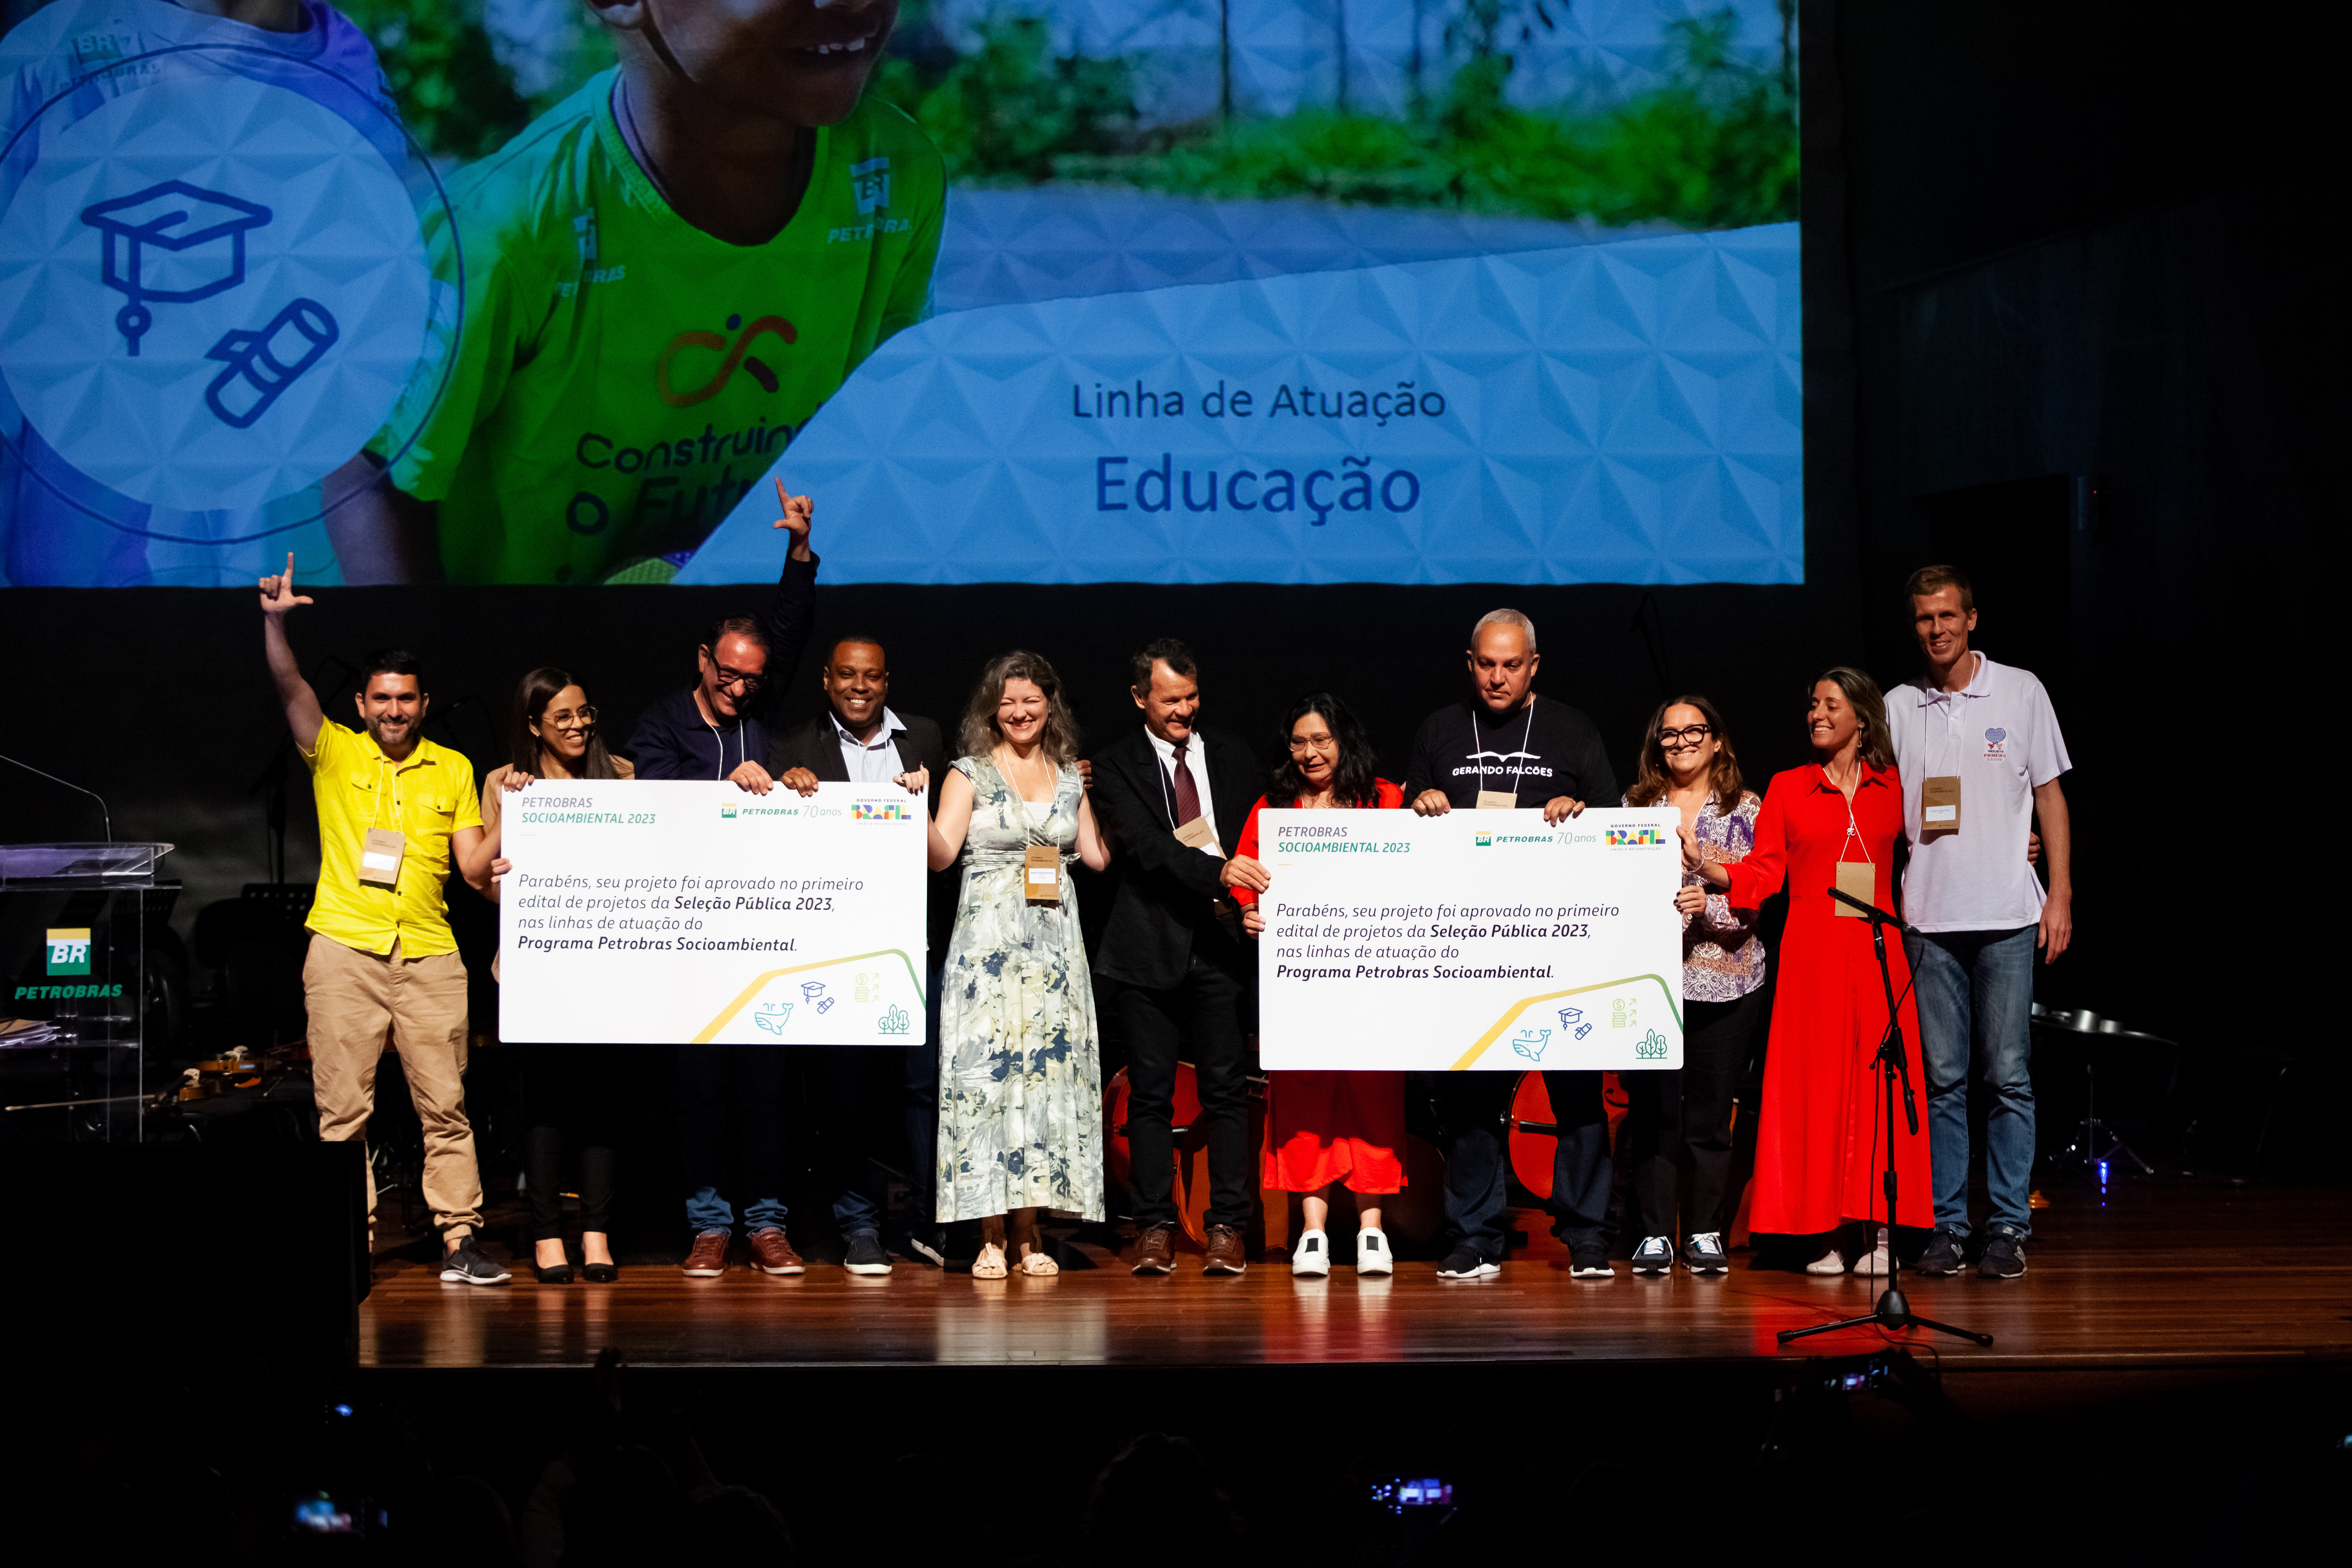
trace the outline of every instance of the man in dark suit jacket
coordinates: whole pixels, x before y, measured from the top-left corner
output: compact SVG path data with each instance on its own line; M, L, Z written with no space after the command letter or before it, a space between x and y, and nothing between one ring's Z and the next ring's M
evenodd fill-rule
M1140 1229L1133 1272L1164 1274L1174 1267L1172 1108L1180 1021L1187 1025L1208 1141L1210 1190L1205 1273L1239 1275L1247 1263L1241 1235L1254 1197L1254 1154L1248 1138L1244 1015L1251 966L1227 889L1232 848L1265 786L1264 770L1251 748L1230 732L1201 731L1196 663L1183 643L1166 638L1145 647L1133 658L1133 693L1143 725L1095 754L1092 793L1095 811L1118 842L1112 909L1093 962L1094 973L1113 984L1128 1047L1130 1199Z
M900 1050L859 1047L813 1047L824 1112L822 1166L851 1273L887 1275L890 1262L881 1238L881 1197L873 1180L872 1140L867 1134L882 1101L895 1104L905 1140L910 1207L907 1240L909 1249L935 1263L944 1260L929 1179L935 1159L938 1039L938 969L953 916L955 876L942 873L931 876L927 914L930 980L925 1044ZM939 725L928 718L898 715L888 708L889 677L884 649L875 638L860 636L839 639L825 658L820 679L827 707L810 721L777 734L770 750L769 769L782 786L810 795L821 782L887 782L919 773L931 811L949 760Z

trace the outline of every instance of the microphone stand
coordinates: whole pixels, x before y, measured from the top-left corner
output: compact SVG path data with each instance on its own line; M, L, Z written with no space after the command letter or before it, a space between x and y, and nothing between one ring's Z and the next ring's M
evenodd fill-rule
M1887 1006L1888 1026L1875 1054L1883 1086L1885 1161L1883 1180L1889 1233L1887 1285L1870 1313L1822 1324L1780 1331L1777 1337L1781 1345L1811 1336L1853 1328L1873 1326L1895 1330L1927 1329L1990 1347L1993 1337L1914 1315L1898 1284L1899 1266L1892 1242L1898 1184L1895 1137L1895 1108L1898 1079L1909 1132L1916 1137L1919 1131L1918 1112L1910 1078L1885 942L1885 928L1897 921L1870 903L1832 886L1830 897L1853 908L1871 922L1873 941Z

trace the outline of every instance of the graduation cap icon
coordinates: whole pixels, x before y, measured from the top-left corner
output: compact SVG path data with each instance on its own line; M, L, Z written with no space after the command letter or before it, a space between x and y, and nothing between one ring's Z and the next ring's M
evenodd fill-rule
M153 323L148 302L185 303L204 300L242 284L246 278L246 232L272 221L271 208L173 179L82 209L80 219L103 236L103 282L127 298L115 321L133 358L139 353L139 340Z

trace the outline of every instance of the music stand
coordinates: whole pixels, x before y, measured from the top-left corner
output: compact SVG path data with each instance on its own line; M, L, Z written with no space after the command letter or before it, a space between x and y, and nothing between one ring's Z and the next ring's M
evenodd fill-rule
M1993 1337L1915 1315L1898 1285L1899 1265L1892 1241L1898 1184L1895 1137L1895 1106L1898 1077L1909 1131L1915 1137L1919 1131L1916 1104L1910 1079L1885 937L1885 927L1897 923L1895 918L1833 886L1829 896L1852 907L1869 921L1888 1014L1887 1027L1876 1052L1883 1089L1885 1161L1883 1180L1889 1232L1887 1284L1871 1313L1777 1333L1781 1345L1810 1336L1856 1327L1874 1326L1900 1330L1917 1328L1931 1330L1990 1347Z

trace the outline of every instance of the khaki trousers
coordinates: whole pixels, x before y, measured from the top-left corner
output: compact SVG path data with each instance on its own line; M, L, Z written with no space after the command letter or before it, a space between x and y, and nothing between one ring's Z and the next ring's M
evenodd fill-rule
M388 1040L397 1049L424 1134L423 1194L446 1238L455 1240L471 1235L481 1224L482 1192L473 1136L465 1110L463 1083L468 1017L467 972L457 952L404 959L397 942L389 957L362 952L313 932L304 969L308 1031L321 1142L363 1141L372 1112L377 1066ZM368 1212L372 1232L377 1197L371 1163L367 1179Z

